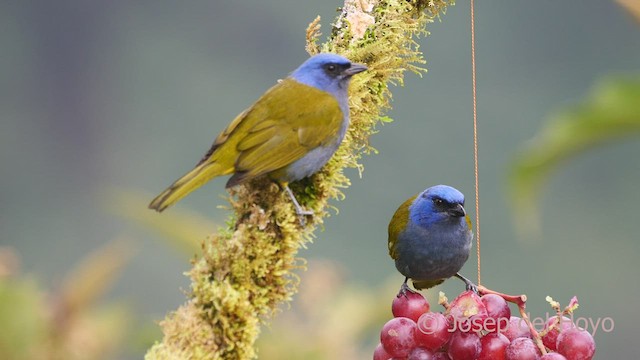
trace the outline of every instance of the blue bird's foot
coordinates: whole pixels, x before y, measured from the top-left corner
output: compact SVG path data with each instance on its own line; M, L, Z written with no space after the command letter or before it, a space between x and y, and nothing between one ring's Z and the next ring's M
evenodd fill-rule
M466 290L470 290L479 295L478 290L478 286L468 279L460 274L461 273L457 273L454 275L465 283Z
M306 210L302 208L302 207L297 200L295 196L287 184L284 184L283 187L291 199L296 210L296 213L299 217L299 219L301 226L305 226L306 222L305 216L313 216L314 212L310 210Z
M406 293L409 292L413 293L417 293L408 286L407 281L408 283L408 278L405 278L405 280L401 286L401 287L397 295L397 297L404 296L406 299L407 297Z

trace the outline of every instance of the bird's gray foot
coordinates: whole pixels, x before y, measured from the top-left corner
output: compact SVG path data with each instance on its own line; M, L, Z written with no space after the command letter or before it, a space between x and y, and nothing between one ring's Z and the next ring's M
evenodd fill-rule
M407 281L408 283L408 278L405 277L405 279L397 295L397 297L404 296L406 299L407 295L406 294L407 292L416 293L416 292L409 287Z
M478 294L478 286L474 283L465 277L460 274L461 273L457 273L454 275L465 283L466 290L470 290L477 294Z
M284 184L283 187L291 199L293 203L296 210L296 213L299 217L300 223L303 227L306 223L305 215L306 216L313 216L314 212L310 210L307 210L303 208L302 207L297 200L291 189L289 188L287 184Z

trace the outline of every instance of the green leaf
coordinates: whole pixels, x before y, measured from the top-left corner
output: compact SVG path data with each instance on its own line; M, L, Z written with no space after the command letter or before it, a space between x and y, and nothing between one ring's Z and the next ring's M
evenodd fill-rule
M632 136L637 136L640 132L640 76L632 76L609 78L597 84L585 102L571 109L552 116L550 120L516 158L512 165L510 176L510 194L518 214L516 224L522 234L537 232L539 228L537 200L544 182L559 164L596 147Z
M392 123L394 121L393 118L392 118L388 116L380 116L379 118L380 122L384 124L388 123Z

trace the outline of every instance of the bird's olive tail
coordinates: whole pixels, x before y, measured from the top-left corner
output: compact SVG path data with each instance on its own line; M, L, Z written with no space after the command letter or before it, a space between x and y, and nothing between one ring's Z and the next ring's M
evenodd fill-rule
M230 174L234 169L225 169L216 162L203 162L192 170L176 181L168 188L160 194L149 204L149 208L161 212L170 206L174 204L193 191L198 188L211 179L215 177Z
M431 288L440 284L445 281L443 280L445 279L440 279L436 280L412 280L412 283L414 287L418 290L422 290Z

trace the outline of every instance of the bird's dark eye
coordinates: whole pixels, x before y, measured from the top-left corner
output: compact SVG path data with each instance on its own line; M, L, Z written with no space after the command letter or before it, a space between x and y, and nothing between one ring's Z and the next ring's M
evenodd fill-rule
M444 201L443 200L439 198L435 198L433 201L435 205L439 206L443 205Z
M338 73L339 69L337 65L332 63L333 64L327 64L325 67L326 72L332 75L336 75Z

